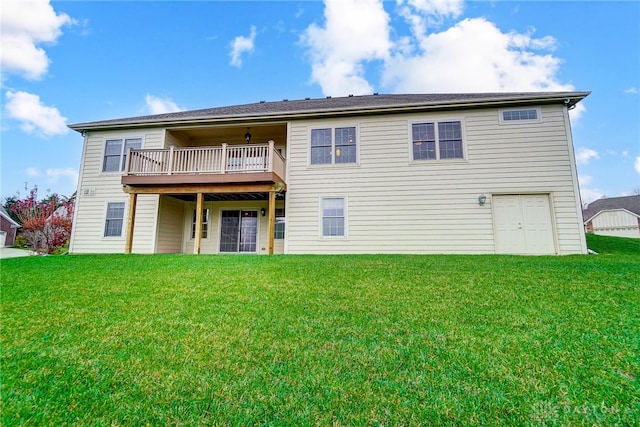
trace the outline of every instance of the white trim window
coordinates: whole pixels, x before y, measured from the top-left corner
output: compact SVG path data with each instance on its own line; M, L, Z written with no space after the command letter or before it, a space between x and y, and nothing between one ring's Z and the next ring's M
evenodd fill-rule
M450 121L431 122L415 123L412 124L412 159L417 161L428 160L457 159L464 159L464 150L462 124L461 120L454 120Z
M328 197L321 199L321 215L322 219L321 223L322 229L321 233L322 237L346 237L346 205L345 198L341 197Z
M275 211L274 237L274 238L279 240L284 239L285 235L285 224L286 220L285 215L285 208L276 208Z
M129 148L136 149L140 149L142 144L142 138L129 138L127 139L106 139L103 160L102 172L120 172L124 170L126 165L126 154Z
M206 207L203 211L202 221L201 238L206 240L208 237L208 233L210 218L210 210ZM197 215L196 209L193 209L192 215L191 228L191 240L195 239L196 225L196 213Z
M310 129L310 165L336 164L353 164L357 163L357 134L355 125L348 127L322 128Z
M124 217L125 207L125 202L108 202L107 205L105 218L104 237L122 237L122 233Z
M519 123L528 122L541 122L541 112L539 108L521 108L523 109L518 109L500 110L500 123L503 124Z

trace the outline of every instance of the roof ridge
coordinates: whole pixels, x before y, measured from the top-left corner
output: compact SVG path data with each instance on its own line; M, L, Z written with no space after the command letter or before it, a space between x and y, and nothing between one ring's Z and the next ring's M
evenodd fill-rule
M486 104L526 102L536 100L548 102L562 102L570 107L581 101L585 97L591 92L578 92L562 91L560 92L511 92L441 93L379 94L351 95L338 97L308 98L294 100L268 101L260 101L252 103L167 113L71 124L70 128L77 131L92 129L139 126L147 126L196 122L207 120L244 120L261 119L265 117L277 117L290 118L303 115L307 116L316 113L355 114L359 111L366 111L417 108L454 108L458 106L479 106Z

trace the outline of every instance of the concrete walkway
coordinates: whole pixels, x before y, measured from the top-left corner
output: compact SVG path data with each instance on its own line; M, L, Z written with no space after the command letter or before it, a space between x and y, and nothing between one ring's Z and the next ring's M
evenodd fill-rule
M19 249L8 247L0 247L0 259L12 258L17 257L21 257L33 255L33 253L28 250L24 249Z

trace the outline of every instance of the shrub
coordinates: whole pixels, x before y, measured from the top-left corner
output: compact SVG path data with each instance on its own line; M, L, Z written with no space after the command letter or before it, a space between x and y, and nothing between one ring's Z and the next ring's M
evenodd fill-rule
M16 236L14 240L14 247L19 248L24 248L27 246L27 242L24 236L20 234Z

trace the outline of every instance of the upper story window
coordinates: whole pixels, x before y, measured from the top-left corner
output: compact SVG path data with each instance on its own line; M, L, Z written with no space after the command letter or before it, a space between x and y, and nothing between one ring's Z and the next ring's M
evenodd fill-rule
M527 108L529 109L524 109L504 110L500 112L500 119L501 123L510 123L528 121L540 121L540 113L539 109L535 108Z
M441 122L434 122L416 123L412 124L412 146L413 160L464 159L463 149L462 126L461 121L443 121Z
M140 149L142 142L141 138L132 138L128 139L110 139L106 140L104 154L103 165L102 172L118 172L123 171L126 165L126 153L129 148L136 149Z
M357 152L356 127L337 127L333 128L311 129L310 157L310 162L312 165L323 164L330 164L353 163L357 163Z

